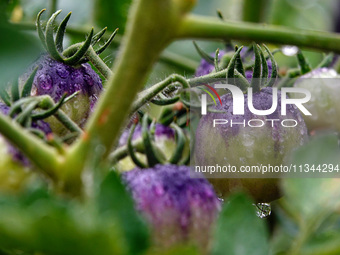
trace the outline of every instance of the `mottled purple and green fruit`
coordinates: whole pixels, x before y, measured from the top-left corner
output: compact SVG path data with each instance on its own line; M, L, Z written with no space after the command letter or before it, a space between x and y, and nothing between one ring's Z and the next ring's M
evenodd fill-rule
M7 141L4 137L0 135L0 187L1 187L0 191L17 191L24 187L22 184L28 181L34 177L34 173L35 172L31 171L32 165L28 159L15 147ZM46 122L42 121L37 121L32 123L32 128L38 129L42 131L46 134L48 134L52 132L49 126ZM8 106L0 102L0 114L8 115L10 110Z
M340 106L339 102L340 94L340 77L335 70L327 68L319 68L302 76L294 83L294 87L306 89L311 93L311 98L308 102L304 104L305 108L313 115L305 115L303 116L309 131L324 129L332 129L340 132L340 120L338 116L340 116ZM292 94L291 97L297 98L298 94Z
M38 69L33 82L32 96L45 95L50 95L55 102L59 101L65 92L69 95L79 91L79 94L73 99L64 104L61 109L75 122L81 127L83 127L96 102L99 95L102 90L102 82L99 76L91 67L88 63L79 64L78 66L71 66L55 60L47 54L43 54L21 78L24 83L34 68L38 65ZM53 116L47 120L51 125L54 132L60 135L66 130Z
M137 169L124 173L123 178L132 194L138 210L144 215L151 226L153 239L155 246L161 249L188 243L197 245L205 254L209 246L209 242L215 220L220 208L220 202L209 182L200 175L193 179L190 173L190 168L186 166L166 165L156 165L154 168L141 170Z
M243 166L257 166L264 165L279 166L286 163L291 153L300 146L307 140L307 130L303 119L298 109L293 105L287 105L287 116L281 116L281 93L278 91L278 105L275 111L271 114L267 116L254 115L249 109L247 103L244 104L245 115L233 115L233 99L231 94L222 95L222 106L218 104L214 109L224 113L209 112L201 118L196 131L195 148L195 165L203 167L206 166L226 166L231 165L239 169ZM251 194L257 202L269 202L278 198L280 195L277 178L257 178L257 174L251 178L229 178L229 174L223 174L218 178L212 178L210 179L219 195L226 196L230 193L239 190L244 190ZM265 110L270 109L273 103L272 96L272 88L263 88L260 92L253 93L253 104L255 109L260 110ZM285 119L294 119L297 123L296 127L284 127L281 121ZM229 123L213 126L213 119L224 119ZM284 125L294 125L294 122L288 122ZM248 125L248 120L260 120L255 121ZM245 93L245 102L247 102L248 95ZM264 124L262 127L253 127L252 126L261 126L262 120ZM238 124L230 125L231 121Z

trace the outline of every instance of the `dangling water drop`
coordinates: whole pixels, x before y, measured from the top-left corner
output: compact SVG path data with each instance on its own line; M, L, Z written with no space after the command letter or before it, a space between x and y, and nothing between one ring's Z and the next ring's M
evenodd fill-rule
M256 204L255 205L257 210L256 213L259 218L266 218L271 215L271 205L268 203L258 203Z
M296 55L298 51L298 47L294 46L283 46L281 49L283 54L287 56L292 56Z

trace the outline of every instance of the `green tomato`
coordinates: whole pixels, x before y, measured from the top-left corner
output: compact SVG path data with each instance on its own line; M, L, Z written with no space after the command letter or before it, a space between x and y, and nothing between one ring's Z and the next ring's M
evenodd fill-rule
M278 167L283 166L287 163L292 152L307 140L307 130L304 122L298 110L291 105L287 105L287 116L281 116L281 93L278 91L278 106L274 113L267 116L260 116L252 114L245 103L245 115L233 115L233 100L230 94L225 95L221 97L223 106L218 105L215 109L224 113L209 112L201 118L196 131L195 148L194 157L195 165L202 168L212 166L232 166L237 171L241 171L246 167L261 168L261 166L267 166ZM278 175L263 175L262 172L249 174L228 172L220 175L215 174L212 179L210 172L206 176L214 186L217 193L221 196L228 196L230 193L241 190L247 192L254 198L256 202L269 202L280 197ZM258 92L253 94L253 100L254 108L260 110L270 109L272 105L272 88L265 88ZM285 119L294 119L296 122L296 127L286 127L281 123ZM248 125L249 121L255 119L257 123L262 121L264 125L260 127L253 127ZM221 119L228 120L228 124L213 125L215 119ZM239 123L245 121L246 125L230 125L231 121ZM269 121L274 118L278 121ZM247 95L245 95L246 101L247 103Z
M294 87L307 89L311 93L311 97L310 101L304 104L305 108L313 115L302 115L309 131L320 129L332 129L340 132L340 119L336 117L340 115L340 105L339 101L340 93L340 77L334 70L325 68L317 69L301 77L295 82ZM298 94L292 94L291 97L298 98Z

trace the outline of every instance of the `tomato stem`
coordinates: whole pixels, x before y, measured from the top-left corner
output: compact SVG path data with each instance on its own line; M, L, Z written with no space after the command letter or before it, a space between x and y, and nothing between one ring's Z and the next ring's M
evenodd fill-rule
M79 184L81 173L85 165L84 159L93 153L94 143L103 147L105 152L102 157L106 159L109 155L112 148L119 135L132 107L133 101L145 83L153 65L157 60L162 50L170 43L174 36L176 30L190 6L185 3L193 2L189 0L179 2L172 0L158 1L160 0L138 0L133 3L130 10L131 17L127 26L120 52L112 69L113 73L108 79L106 83L106 91L102 94L97 103L95 111L88 121L85 130L86 138L80 139L74 144L71 147L64 164L65 183L66 187L74 187L73 183ZM144 13L148 13L147 18Z
M293 28L263 24L259 24L242 22L224 22L217 18L199 16L197 15L191 15L183 20L177 34L177 39L186 39L190 38L218 40L231 40L229 39L239 40L272 43L283 45L295 45L301 47L326 51L333 51L340 54L340 37L338 34L334 33L319 31L315 31Z

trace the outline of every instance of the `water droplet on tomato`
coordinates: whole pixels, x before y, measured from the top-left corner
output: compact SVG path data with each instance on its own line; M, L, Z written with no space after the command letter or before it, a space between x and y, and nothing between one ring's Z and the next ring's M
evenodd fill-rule
M78 83L74 84L74 87L75 91L81 91L82 89L82 85Z
M244 134L243 137L243 138L242 142L244 146L248 147L253 145L254 144L254 140L252 136L248 134Z
M84 78L86 82L89 86L93 86L94 84L94 82L90 75L87 75L87 73L84 77Z
M46 74L41 74L38 78L38 86L45 90L47 90L51 89L52 85L53 85L53 81L50 75Z
M63 64L58 64L56 68L56 72L58 75L60 77L64 79L68 77L70 72L69 71Z

